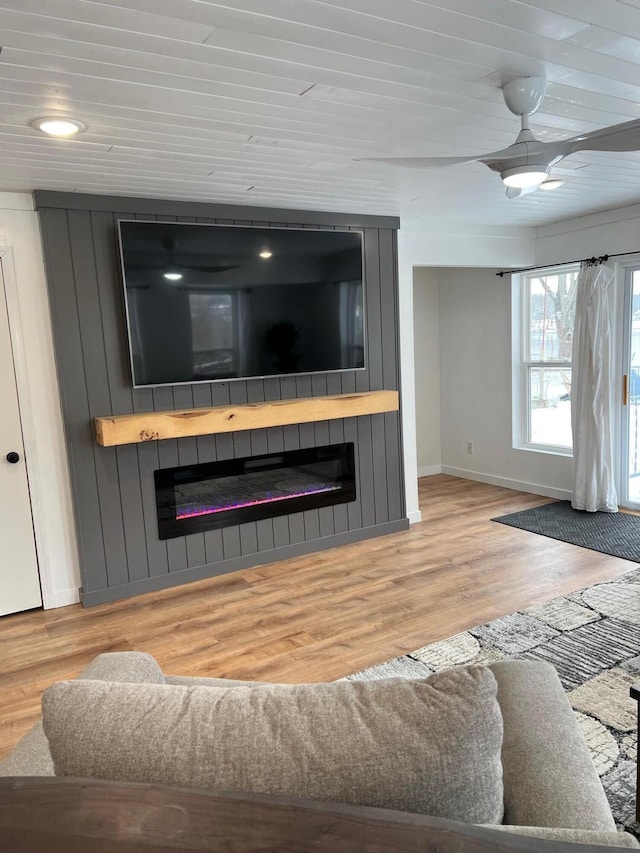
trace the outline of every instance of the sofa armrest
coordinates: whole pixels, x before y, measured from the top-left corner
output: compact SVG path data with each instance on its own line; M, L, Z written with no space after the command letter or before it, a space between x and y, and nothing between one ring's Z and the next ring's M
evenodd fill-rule
M13 776L55 776L53 762L49 749L48 741L44 733L42 721L38 721L26 734L4 760L0 761L0 777Z
M636 821L640 823L640 683L633 685L630 689L630 695L632 699L635 699L638 704L637 709L637 716L638 722L637 731L638 737L636 763Z
M165 683L164 675L159 665L152 656L145 653L129 651L125 652L102 653L92 660L79 675L79 679L140 683ZM44 733L41 720L19 741L13 750L0 764L0 776L51 776L55 775L47 738Z
M147 653L132 651L125 652L117 652L103 653L95 657L82 671L78 677L79 679L121 682L128 683L165 683L165 677L157 661Z
M549 664L541 661L505 660L490 665L498 684L498 701L502 711L504 728L503 759L505 824L601 831L615 831L615 825L610 808L587 746L555 669Z

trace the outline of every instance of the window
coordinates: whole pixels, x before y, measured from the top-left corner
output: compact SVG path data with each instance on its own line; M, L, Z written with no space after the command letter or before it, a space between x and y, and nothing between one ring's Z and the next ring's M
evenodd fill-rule
M519 362L515 385L520 408L519 429L516 444L527 448L569 453L572 447L570 404L571 394L571 360L578 272L578 266L568 266L521 275L519 281L520 313Z

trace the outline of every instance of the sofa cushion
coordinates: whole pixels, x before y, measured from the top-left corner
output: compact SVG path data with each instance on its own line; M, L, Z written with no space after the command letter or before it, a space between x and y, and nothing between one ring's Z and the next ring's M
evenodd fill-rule
M505 824L575 828L583 830L615 831L615 825L608 802L585 741L557 673L551 665L543 661L503 660L489 665L498 683L498 699L503 717L504 735L503 749Z
M412 811L477 823L500 823L504 812L501 762L502 720L496 697L496 683L490 669L474 666L444 672L425 680L392 679L368 682L216 688L150 684L138 685L81 681L61 682L50 687L43 696L44 723L57 775L159 783L223 790L258 792Z

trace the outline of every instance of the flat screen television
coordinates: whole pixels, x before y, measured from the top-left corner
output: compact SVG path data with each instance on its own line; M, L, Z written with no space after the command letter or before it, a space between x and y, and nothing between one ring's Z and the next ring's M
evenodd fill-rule
M119 220L118 235L123 276L131 373L134 387L138 387L363 369L365 365L365 348L362 232Z

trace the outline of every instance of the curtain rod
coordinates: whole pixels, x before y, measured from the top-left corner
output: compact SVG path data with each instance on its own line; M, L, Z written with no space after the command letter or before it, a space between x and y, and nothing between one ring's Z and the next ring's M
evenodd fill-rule
M497 276L502 277L506 274L514 274L542 269L546 269L555 267L564 266L571 264L587 262L593 264L606 262L609 258L625 256L638 254L638 250L634 251L620 253L606 254L601 256L561 262L550 264L541 265L509 270L502 270L496 273Z

